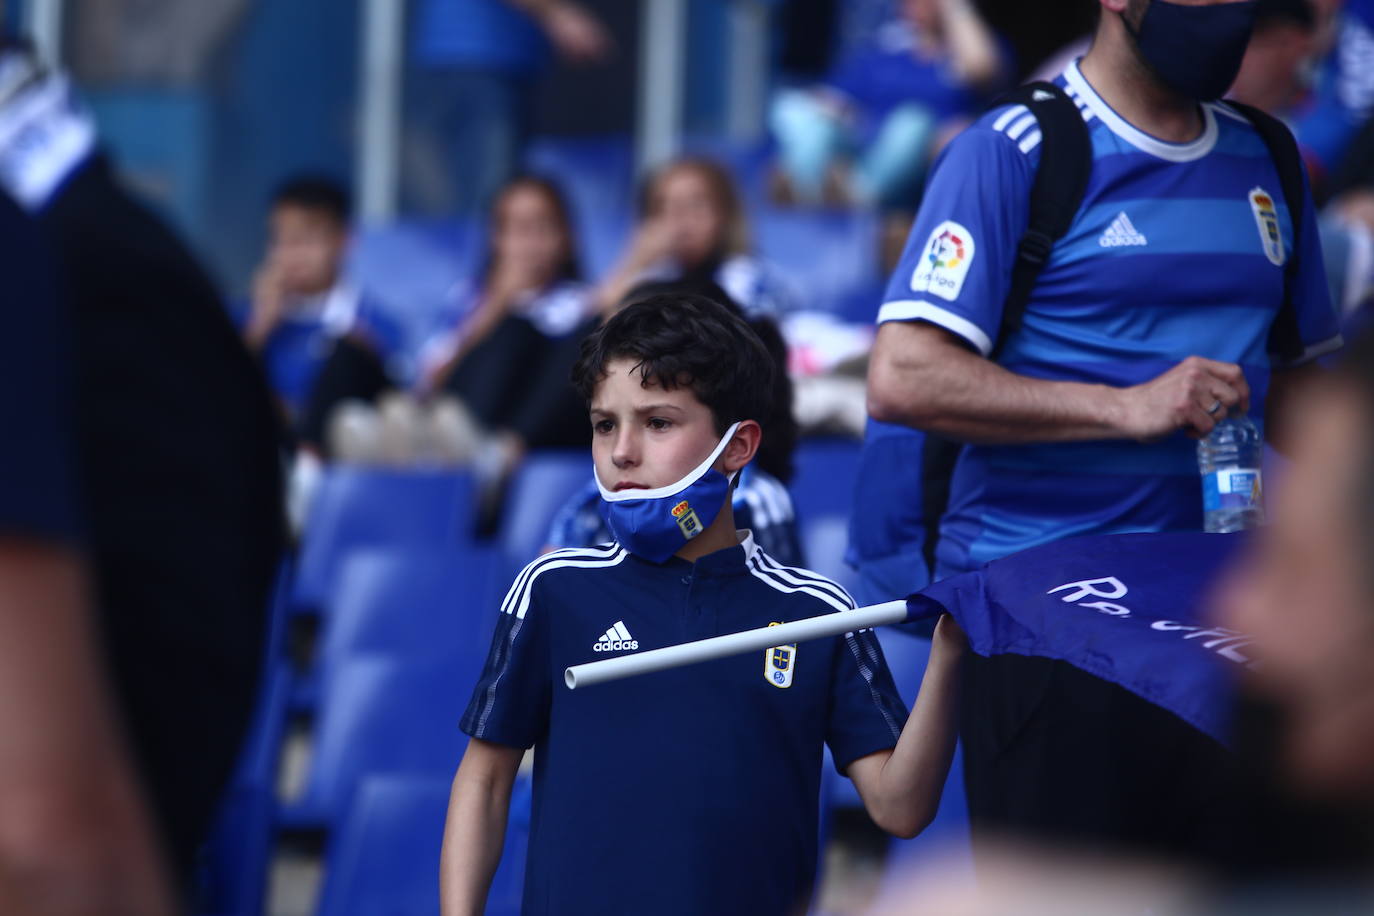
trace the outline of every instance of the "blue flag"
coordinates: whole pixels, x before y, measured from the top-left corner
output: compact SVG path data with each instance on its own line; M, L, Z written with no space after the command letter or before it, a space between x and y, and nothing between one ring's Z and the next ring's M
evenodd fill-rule
M1058 659L1120 686L1169 711L1225 744L1235 676L1253 661L1246 649L1249 638L1235 631L1208 625L1205 612L1211 588L1245 535L1144 533L1067 539L988 563L982 570L945 579L908 598L910 620L926 619L948 611L964 630L974 651L983 656L1014 654Z

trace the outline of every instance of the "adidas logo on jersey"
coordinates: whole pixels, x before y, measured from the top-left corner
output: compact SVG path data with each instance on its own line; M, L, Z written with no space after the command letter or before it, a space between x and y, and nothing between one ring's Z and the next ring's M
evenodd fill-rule
M1123 210L1112 222L1099 239L1099 246L1106 248L1133 246L1144 246L1148 244L1146 237L1136 229L1127 215Z
M633 651L639 648L638 640L634 640L622 621L618 621L593 645L593 652Z

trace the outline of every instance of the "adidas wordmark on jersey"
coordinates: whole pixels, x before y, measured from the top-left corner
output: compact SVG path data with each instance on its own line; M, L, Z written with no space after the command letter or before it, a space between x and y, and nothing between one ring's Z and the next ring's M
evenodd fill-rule
M631 651L638 650L639 644L631 635L622 620L615 623L605 634L601 636L593 646L593 651L598 652Z
M1148 244L1146 237L1137 230L1126 213L1122 210L1112 222L1098 240L1098 244L1103 248L1130 246L1144 246Z

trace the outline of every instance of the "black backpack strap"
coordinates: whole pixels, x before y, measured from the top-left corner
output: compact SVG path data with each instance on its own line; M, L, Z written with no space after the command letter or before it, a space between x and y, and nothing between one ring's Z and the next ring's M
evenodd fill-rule
M1023 312L1039 275L1048 260L1055 243L1069 230L1082 201L1092 167L1092 152L1089 131L1075 102L1058 86L1048 82L1035 82L1020 87L999 98L993 106L1022 105L1036 117L1041 135L1040 158L1030 196L1027 229L1020 240L993 355L1020 324ZM940 522L947 508L952 475L963 445L927 433L921 469L923 503L926 525L925 553L929 569L934 574Z
M1269 342L1270 353L1289 363L1299 358L1304 350L1293 295L1296 288L1302 242L1302 222L1306 204L1305 169L1296 141L1287 126L1280 120L1252 106L1233 101L1225 102L1249 121L1263 140L1278 171L1282 193L1288 210L1292 227L1292 245L1284 265L1284 293L1282 307L1271 328Z
M1008 295L1005 301L997 346L1004 342L1009 333L1018 327L1036 281L1055 244L1071 226L1085 193L1092 166L1091 140L1080 110L1063 89L1051 82L1034 82L1020 87L999 99L997 105L1023 105L1036 117L1042 137L1040 159L1030 197L1027 229L1019 243Z

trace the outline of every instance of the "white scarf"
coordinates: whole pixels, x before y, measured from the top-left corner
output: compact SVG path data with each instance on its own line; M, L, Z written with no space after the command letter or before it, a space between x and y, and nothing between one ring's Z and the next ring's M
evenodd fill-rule
M43 208L66 179L89 157L95 146L96 131L91 118L79 105L66 76L54 74L42 77L7 100L0 101L0 186L22 206L32 212Z

